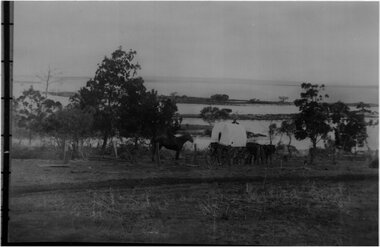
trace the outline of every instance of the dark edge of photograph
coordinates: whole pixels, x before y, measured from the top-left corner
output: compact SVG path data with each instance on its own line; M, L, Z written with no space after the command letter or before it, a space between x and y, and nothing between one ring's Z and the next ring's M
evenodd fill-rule
M2 190L1 221L2 224L1 229L1 244L4 245L8 244L9 214L9 198L10 164L11 131L10 127L11 115L12 87L13 39L13 2L9 1L2 1L1 5L2 11L2 88L1 98L2 102L2 124L1 134L2 144L1 148L2 154Z

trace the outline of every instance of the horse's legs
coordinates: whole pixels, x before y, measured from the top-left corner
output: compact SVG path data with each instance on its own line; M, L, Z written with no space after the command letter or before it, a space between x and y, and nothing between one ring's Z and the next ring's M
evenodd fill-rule
M252 165L252 160L253 156L249 153L247 153L246 156L245 164Z
M261 156L260 149L258 149L255 156L256 165L260 165L262 162L262 158L261 160L262 157Z
M174 159L179 160L179 158L180 150L177 150L176 153L176 158Z
M261 163L263 164L267 164L266 161L266 156L267 158L265 151L265 149L261 147L260 153L261 159Z

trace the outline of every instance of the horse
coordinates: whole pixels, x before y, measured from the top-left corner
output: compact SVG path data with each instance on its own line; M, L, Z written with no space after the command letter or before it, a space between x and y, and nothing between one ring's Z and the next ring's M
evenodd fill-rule
M258 164L259 161L263 162L263 152L262 147L260 144L248 142L246 145L246 149L249 155L249 163L252 163L252 158L254 159L253 162L254 164Z
M276 149L274 145L264 145L260 146L262 147L264 157L263 157L267 165L268 161L269 160L271 164L272 162L272 157L274 154L276 150Z
M180 151L181 151L185 142L189 141L193 144L193 139L191 135L187 133L185 133L182 135L177 137L173 135L169 135L167 134L161 135L155 138L154 141L152 149L152 161L154 161L154 157L156 152L156 143L160 144L159 145L159 150L163 147L167 148L167 149L176 151L176 158L174 159L178 160L179 158Z
M252 155L254 159L254 164L258 164L259 162L262 164L268 164L268 160L269 160L271 164L272 160L272 157L276 150L274 145L262 145L255 143L247 143L246 146L246 148L249 154L249 161L251 164Z

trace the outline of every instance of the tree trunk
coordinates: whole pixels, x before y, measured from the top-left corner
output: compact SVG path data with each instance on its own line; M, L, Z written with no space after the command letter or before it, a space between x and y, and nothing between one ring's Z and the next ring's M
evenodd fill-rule
M288 147L289 157L292 157L291 148L290 149L292 138L291 140L291 136L289 136L289 140Z
M278 143L282 143L283 133L281 133L280 137L280 141L279 139Z
M138 148L138 139L139 139L137 135L135 136L134 145L134 149L137 150Z
M31 146L32 135L32 131L30 129L29 131L29 146Z
M80 158L79 149L79 140L77 139L76 138L73 142L72 147L73 145L73 151L72 158L75 159Z
M46 100L48 95L49 80L50 82L51 72L50 67L49 65L48 74L46 80L46 84L45 95Z
M46 84L45 93L45 98L47 98L48 94L48 87L49 85L47 80Z
M106 148L108 137L108 136L106 133L103 137L103 142L101 150L103 154Z
M310 164L312 165L314 162L315 157L316 145L317 144L316 139L312 139L312 142L313 146L310 150Z
M83 150L84 142L82 138L80 141L80 145L78 146L78 150L81 158L84 159L85 159L85 154L84 156Z
M69 159L68 155L69 157L68 150L69 152L68 148L68 145L65 138L64 140L63 138L63 160L64 164L67 164L69 160Z
M336 149L335 144L332 148L332 153L333 151L332 156L332 162L334 165L337 164L336 159Z
M112 140L111 141L113 146L115 157L118 158L117 147L116 141L112 138Z

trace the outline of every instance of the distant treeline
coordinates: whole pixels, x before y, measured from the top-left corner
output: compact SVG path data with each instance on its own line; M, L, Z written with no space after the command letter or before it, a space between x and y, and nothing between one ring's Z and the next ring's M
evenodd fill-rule
M176 103L191 104L198 104L231 105L236 105L257 104L261 104L282 105L294 105L294 101L270 101L255 99L247 100L229 99L224 101L220 101L214 100L210 98L199 97L185 96L187 95L177 96L172 96L160 95L159 97L162 99L175 99ZM371 107L376 107L379 105L374 103L369 103L367 104ZM347 103L348 106L356 106L360 103Z
M160 95L159 97L162 99L175 99L176 103L193 104L210 104L229 105L237 105L246 104L247 101L246 100L242 100L230 99L223 101L211 99L212 98L195 97L183 95L184 96L172 96Z
M71 97L75 95L75 92L72 92L65 91L61 92L50 92L47 94L55 96L67 97Z

